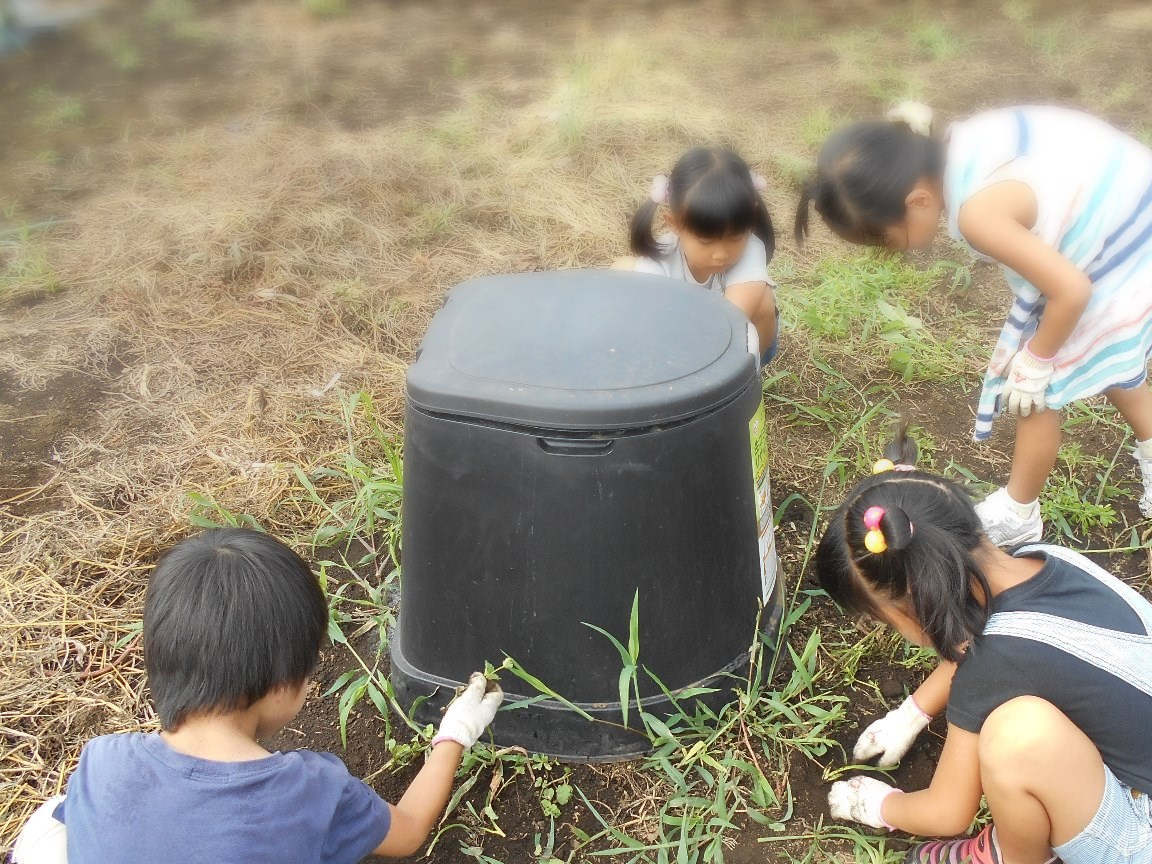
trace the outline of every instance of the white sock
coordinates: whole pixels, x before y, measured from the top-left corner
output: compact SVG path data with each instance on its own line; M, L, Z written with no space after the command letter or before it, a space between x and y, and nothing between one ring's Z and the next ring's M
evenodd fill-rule
M1137 441L1137 451L1140 459L1152 459L1152 438L1142 441Z
M1015 500L1005 488L1005 497L1007 502L1021 519L1029 519L1034 513L1035 509L1038 505L1038 498L1026 503L1022 503Z

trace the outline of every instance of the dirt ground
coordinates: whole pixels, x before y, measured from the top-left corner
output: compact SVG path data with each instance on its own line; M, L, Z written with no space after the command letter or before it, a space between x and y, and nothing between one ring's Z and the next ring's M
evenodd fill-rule
M61 787L84 739L150 722L130 623L139 619L143 574L167 541L187 531L188 492L211 490L232 513L253 513L274 528L300 517L275 506L293 481L270 466L306 461L343 438L324 422L334 410L326 382L375 392L384 426L399 431L403 370L444 290L472 274L605 264L624 251L624 223L652 173L709 129L768 174L784 263L842 248L822 235L802 254L788 240L796 166L813 157L813 126L874 115L909 89L932 103L945 120L988 106L1046 100L1080 106L1146 137L1152 129L1152 16L1143 3L1005 2L591 2L575 4L350 1L342 14L321 18L289 0L184 3L177 0L121 0L86 22L36 38L0 61L0 278L0 338L0 552L8 601L0 626L18 638L5 674L18 681L0 701L3 779L10 808L0 839L5 849L31 803ZM306 709L271 745L334 751L383 795L395 801L413 770L387 771L384 723L366 702L351 715L347 750L340 742L336 699L318 697L355 662L340 645L327 651ZM903 387L900 406L933 436L937 465L950 460L991 481L1005 472L1010 429L979 448L969 439L979 362L963 387ZM501 836L462 824L438 843L427 860L458 863L463 845L507 864L544 860L535 843L548 825L529 783L507 783L496 797ZM495 171L488 148L572 123L565 148L460 203L470 177ZM820 480L809 430L776 425L772 464L776 501L795 491L814 497ZM863 667L854 691L853 721L835 731L844 748L881 709L875 690L891 701L916 685L921 672ZM788 833L802 834L827 817L825 769L842 763L833 751L823 763L794 758L788 775L795 804ZM639 793L625 766L575 766L573 780L603 812L620 813ZM997 271L976 264L967 298L991 346L1009 298ZM1115 549L1143 530L1130 463L1120 466L1119 524L1083 539L1094 549ZM812 514L798 503L784 512L779 536L785 579L812 579L800 566ZM731 863L800 859L806 844L765 846L751 823L724 858ZM907 789L927 784L944 730L933 725L893 777ZM1100 553L1107 566L1146 591L1150 569L1145 551ZM558 819L557 857L596 823L576 802ZM1125 438L1122 429L1096 426L1071 432L1086 451L1112 454ZM811 380L798 334L786 331L778 365ZM802 645L808 627L843 627L834 608L818 602L792 641ZM960 254L942 239L919 263ZM611 122L595 118L603 93L614 98ZM596 70L605 56L617 65L601 79ZM507 197L527 202L519 213L502 206Z

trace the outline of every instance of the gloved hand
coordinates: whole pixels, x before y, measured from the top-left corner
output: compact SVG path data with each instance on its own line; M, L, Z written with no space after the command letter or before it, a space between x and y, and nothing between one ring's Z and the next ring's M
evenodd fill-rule
M875 828L886 828L893 831L893 826L886 822L881 815L881 807L884 800L890 795L902 791L874 778L863 776L856 776L847 781L838 781L832 784L828 799L832 816L837 819L853 821Z
M1035 355L1030 349L1029 344L1025 344L1012 358L1006 370L1002 393L1003 402L1008 412L1014 416L1027 416L1033 411L1042 411L1047 407L1045 394L1054 373L1053 358L1042 358Z
M444 740L451 740L459 743L466 749L473 745L492 721L504 697L503 691L496 682L488 682L483 673L473 672L464 691L448 706L437 733L432 742L432 747Z
M920 709L910 695L898 707L868 726L860 736L853 750L853 757L856 762L864 762L879 755L877 765L883 768L894 767L906 753L916 738L929 724L931 718Z

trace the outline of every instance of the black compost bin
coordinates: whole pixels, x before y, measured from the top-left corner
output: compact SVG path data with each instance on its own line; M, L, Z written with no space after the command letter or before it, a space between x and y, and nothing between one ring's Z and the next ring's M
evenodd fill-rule
M660 716L673 713L671 700L652 675L672 693L697 686L718 688L707 700L715 707L731 700L735 677L745 674L758 623L769 633L778 630L781 587L776 576L758 364L748 345L748 321L720 296L662 277L612 271L564 271L478 278L456 287L432 322L407 379L400 615L391 646L394 685L405 708L423 696L416 717L431 723L471 671L512 658L550 689L601 722L592 722L556 699L501 712L492 728L496 743L568 759L605 760L639 755L649 748L644 736L620 726L620 654L594 624L627 644L633 599L638 595L639 647L639 688L645 710ZM542 694L506 671L500 676L510 702ZM633 705L628 724L640 723Z

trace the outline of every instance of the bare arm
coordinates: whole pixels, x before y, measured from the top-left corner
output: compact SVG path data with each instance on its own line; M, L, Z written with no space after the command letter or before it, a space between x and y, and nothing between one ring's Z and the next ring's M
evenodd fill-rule
M1061 254L1031 232L1037 216L1037 199L1030 187L1018 181L1010 180L994 184L975 194L959 208L958 224L961 234L974 248L1007 266L1034 285L1046 297L1046 306L1037 331L1030 342L1033 353L1041 357L1054 357L1074 330L1090 298L1091 282L1087 275Z
M724 297L743 312L756 327L761 352L766 351L775 337L777 325L774 293L768 283L762 281L740 283L728 286L724 292Z
M894 827L911 833L929 836L949 836L961 833L966 830L977 812L982 792L980 777L978 751L978 735L949 724L946 740L939 763L928 788L921 791L890 795L882 802L881 813L885 821Z
M956 670L956 663L949 661L941 661L937 667L924 681L912 695L918 708L926 714L934 717L941 713L946 707L954 674Z
M397 804L391 806L391 826L383 841L372 854L393 857L411 856L423 845L447 804L453 785L456 772L460 764L464 748L455 741L445 740L435 746L426 762Z

